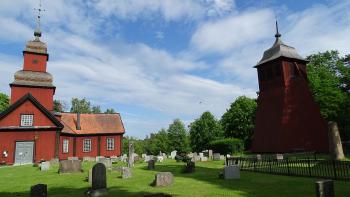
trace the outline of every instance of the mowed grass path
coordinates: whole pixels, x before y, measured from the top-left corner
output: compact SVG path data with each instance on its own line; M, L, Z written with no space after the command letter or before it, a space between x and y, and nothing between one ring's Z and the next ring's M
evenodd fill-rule
M178 163L172 160L168 160L164 163L156 163L156 169L152 171L147 170L147 163L140 163L136 164L133 170L133 177L129 179L121 179L120 173L115 171L107 171L107 183L109 191L109 196L142 196L143 194L160 193L166 193L175 196L189 196L193 197L198 196L240 196L245 197L268 196L295 197L310 197L315 196L315 179L307 178L280 176L247 172L241 172L241 179L237 180L222 180L218 178L219 171L223 166L223 161L196 162L196 172L192 174L184 174L180 172L185 163ZM71 174L57 174L58 166L54 166L50 171L44 172L39 171L37 167L28 166L6 167L0 168L0 197L15 196L29 196L30 186L40 183L48 184L48 189L49 197L83 197L86 190L90 187L89 183L85 181L88 171L93 165L93 163L83 163L84 172ZM171 171L174 175L174 182L172 186L160 188L150 186L155 174L161 171ZM346 197L350 196L350 183L336 181L335 184L336 197Z

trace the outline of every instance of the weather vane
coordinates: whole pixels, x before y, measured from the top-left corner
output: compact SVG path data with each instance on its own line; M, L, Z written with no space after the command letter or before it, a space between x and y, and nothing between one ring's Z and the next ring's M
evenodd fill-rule
M37 26L35 31L34 34L37 37L41 37L41 12L46 10L42 8L42 4L41 0L39 0L39 6L40 7L36 8L33 9L38 11L37 22Z

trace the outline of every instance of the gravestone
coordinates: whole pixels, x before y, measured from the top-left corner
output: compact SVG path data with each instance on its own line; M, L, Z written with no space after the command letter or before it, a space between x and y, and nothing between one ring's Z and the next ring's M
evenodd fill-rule
M170 155L171 159L175 159L176 154L177 156L177 151L175 150L173 151L172 151Z
M256 160L259 161L263 160L262 159L262 158L261 154L257 154L256 156Z
M148 170L152 170L155 169L155 161L153 160L149 160L148 163Z
M165 153L162 154L162 155L165 160L167 158L167 154Z
M199 152L199 157L204 157L204 153L202 151L200 154Z
M146 155L145 160L145 162L148 162L150 160L154 160L154 156L152 155Z
M117 162L121 160L120 159L118 156L111 156L110 158L112 162L113 164L113 162Z
M86 162L95 162L96 161L95 157L83 157L83 161Z
M127 156L126 154L125 154L121 156L121 161L123 162L127 162L128 157Z
M195 162L191 161L189 161L186 165L183 171L185 173L191 173L195 172Z
M164 159L163 156L157 156L157 161L162 163Z
M81 172L82 170L81 166L81 161L77 160L62 160L61 162L60 160L59 167L59 173L68 173Z
M141 156L144 160L147 155L146 154L142 154Z
M224 155L220 155L220 160L225 160L225 156Z
M99 163L101 163L105 165L105 167L110 169L112 166L112 162L110 158L99 158L98 164Z
M79 160L79 158L77 157L68 157L68 160Z
M329 132L328 130L329 144L329 151L332 159L337 160L345 159L344 158L344 156L342 144L338 128L337 123L335 122L330 121L328 124Z
M189 153L186 155L190 158L193 158L193 153Z
M276 154L276 160L280 161L283 160L283 154Z
M172 184L173 182L173 174L170 172L160 172L155 175L155 179L153 183L153 186L160 187L164 186L168 186Z
M204 156L199 158L201 159L199 160L204 161L208 161L208 158Z
M212 161L213 157L213 150L208 150L208 155L209 159L211 159Z
M96 163L92 169L92 183L91 181L92 186L91 188L87 193L91 196L100 196L104 195L108 193L107 190L106 169L105 165L102 163Z
M333 197L335 196L334 191L334 181L332 180L320 180L315 182L316 196L319 197Z
M121 174L122 172L122 179L125 179L133 177L132 176L131 168L127 167L122 167Z
M32 185L30 193L30 197L47 197L47 185L45 184L38 184L33 186Z
M224 179L239 179L240 177L240 169L238 165L231 165L229 166L225 166L223 171L223 175Z
M129 142L128 149L129 147L129 153L128 166L129 168L133 167L134 163L134 159L133 157L134 151L134 147L133 143Z
M216 160L220 160L220 153L214 153L213 156L213 160L218 161Z
M41 162L40 169L42 171L48 171L50 168L50 162Z

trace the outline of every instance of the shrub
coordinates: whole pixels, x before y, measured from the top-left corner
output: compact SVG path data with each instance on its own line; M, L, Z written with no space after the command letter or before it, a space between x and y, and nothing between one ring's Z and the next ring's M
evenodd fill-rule
M210 146L213 151L218 153L225 154L238 153L243 151L244 149L244 143L242 140L234 138L227 138L223 139L215 140L211 142L210 141Z
M178 163L179 162L181 161L186 163L192 160L191 159L191 158L186 155L188 154L184 153L181 153L177 155L176 154L175 159Z

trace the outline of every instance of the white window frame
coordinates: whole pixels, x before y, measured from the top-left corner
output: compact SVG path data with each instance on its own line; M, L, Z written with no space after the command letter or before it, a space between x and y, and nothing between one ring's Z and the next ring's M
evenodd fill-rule
M110 151L115 149L115 139L113 138L107 138L106 140L107 150L111 150Z
M69 140L67 139L63 139L63 145L62 143L63 148L62 152L64 153L68 153L69 151Z
M33 114L21 114L20 119L20 126L23 127L29 127L33 126L34 116Z
M91 139L84 139L83 142L83 152L91 152L92 146L91 147L92 143Z

